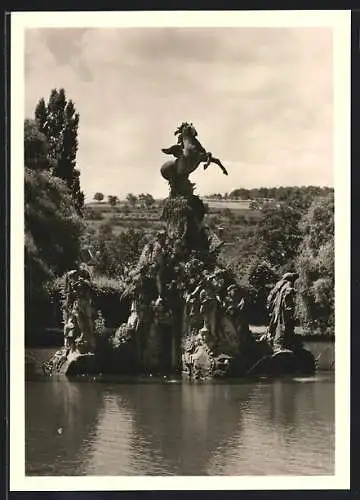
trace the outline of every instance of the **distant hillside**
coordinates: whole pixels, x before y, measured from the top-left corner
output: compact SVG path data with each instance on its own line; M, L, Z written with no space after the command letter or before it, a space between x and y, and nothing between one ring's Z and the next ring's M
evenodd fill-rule
M85 217L91 224L95 228L106 221L111 222L114 232L120 232L129 228L141 228L150 231L154 231L164 226L161 220L162 206L162 200L156 200L152 207L147 208L138 203L131 207L125 200L119 200L114 207L107 202L90 202L85 205ZM230 221L232 228L237 224L255 223L261 216L261 210L251 207L251 200L230 200L222 201L203 199L204 203L208 206L207 222L214 230L218 225L222 230Z
M208 204L210 209L221 209L228 208L234 210L249 210L254 200L246 200L226 199L220 200L204 197L202 199L204 203ZM143 204L137 203L133 206L129 205L129 203L125 200L118 200L115 206L111 206L108 201L100 201L102 202L93 201L86 203L86 207L98 211L98 210L103 212L110 211L114 211L114 208L121 208L128 207L133 211L141 209L146 209ZM149 209L154 208L160 210L163 202L163 200L155 200L154 206Z
M279 206L286 203L302 210L306 209L317 196L325 195L334 190L329 187L306 186L302 187L288 187L249 189L235 189L229 194L215 194L206 196L202 198L208 209L206 220L207 225L218 233L226 243L236 244L239 239L248 238L254 233L254 228L262 216L262 210L268 206ZM106 197L116 199L115 203L111 204L107 201L90 201L85 206L85 218L94 229L106 222L110 223L115 233L119 233L130 228L137 229L143 229L147 232L153 232L164 226L161 217L163 200L156 200L149 195L129 195L127 200L121 200L114 196ZM152 199L148 207L144 202L148 196Z

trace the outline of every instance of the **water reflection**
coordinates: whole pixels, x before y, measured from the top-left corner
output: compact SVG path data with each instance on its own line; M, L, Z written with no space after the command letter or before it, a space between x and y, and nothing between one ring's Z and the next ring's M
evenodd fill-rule
M81 464L78 459L78 454L85 438L89 440L96 430L99 410L103 403L102 391L96 384L74 383L67 380L26 382L25 398L26 446L25 452L26 462L26 474L46 475L69 474L74 475L81 474ZM62 470L65 463L66 471Z
M334 381L316 379L308 382L279 380L273 382L222 384L139 383L133 384L108 383L36 382L27 384L27 448L27 474L80 475L84 474L105 475L201 475L306 474L332 474L334 465Z
M215 454L209 464L209 474L239 475L243 474L256 475L277 475L282 474L305 475L334 474L335 429L334 420L334 384L328 381L302 382L278 380L271 383L258 384L243 415L243 431L232 437L225 453Z
M147 386L144 391L144 386L119 386L113 394L119 400L119 408L125 404L128 411L133 417L133 432L131 436L131 442L135 453L144 456L149 455L150 459L148 465L144 464L143 473L151 474L200 475L206 474L207 463L213 451L227 445L227 441L241 425L241 404L246 402L254 386L249 385L229 386L208 384L198 385L164 385Z

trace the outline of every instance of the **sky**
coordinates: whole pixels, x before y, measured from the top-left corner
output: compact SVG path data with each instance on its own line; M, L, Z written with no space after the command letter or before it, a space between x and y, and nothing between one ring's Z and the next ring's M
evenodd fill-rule
M64 88L68 98L73 100L80 117L77 165L81 173L81 185L89 201L97 191L123 198L129 193L150 193L155 197L168 196L168 184L160 175L160 166L170 158L160 150L175 143L174 131L182 121L193 122L198 132L198 138L205 148L220 159L230 173L226 178L215 164L204 171L201 167L190 176L198 194L225 193L237 188L288 185L333 185L333 103L332 28L242 28L75 28L27 29L25 39L25 116L34 117L35 106L41 97L48 98L52 88Z

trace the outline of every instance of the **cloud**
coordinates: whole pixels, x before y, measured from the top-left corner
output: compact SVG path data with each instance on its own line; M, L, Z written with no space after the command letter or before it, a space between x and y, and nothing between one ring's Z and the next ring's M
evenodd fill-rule
M199 169L193 176L200 192L231 191L234 187L282 184L332 184L332 31L326 28L230 28L179 29L167 28L135 29L58 29L28 30L26 37L26 114L31 116L38 100L49 95L52 88L64 87L80 114L78 163L83 187L90 195L96 191L122 196L128 192L152 192L157 196L167 195L167 185L158 172L162 163L168 159L159 149L174 142L173 132L179 122L185 120L194 122L205 147L222 159L231 174L226 178L215 166L205 172Z

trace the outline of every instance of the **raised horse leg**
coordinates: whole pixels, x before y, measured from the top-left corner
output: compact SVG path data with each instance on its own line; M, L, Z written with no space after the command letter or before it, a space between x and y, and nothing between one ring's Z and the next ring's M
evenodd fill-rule
M219 166L224 174L224 175L228 175L228 173L226 169L218 158L212 156L211 153L208 153L208 157L204 166L204 170L206 170L211 163L213 163Z

